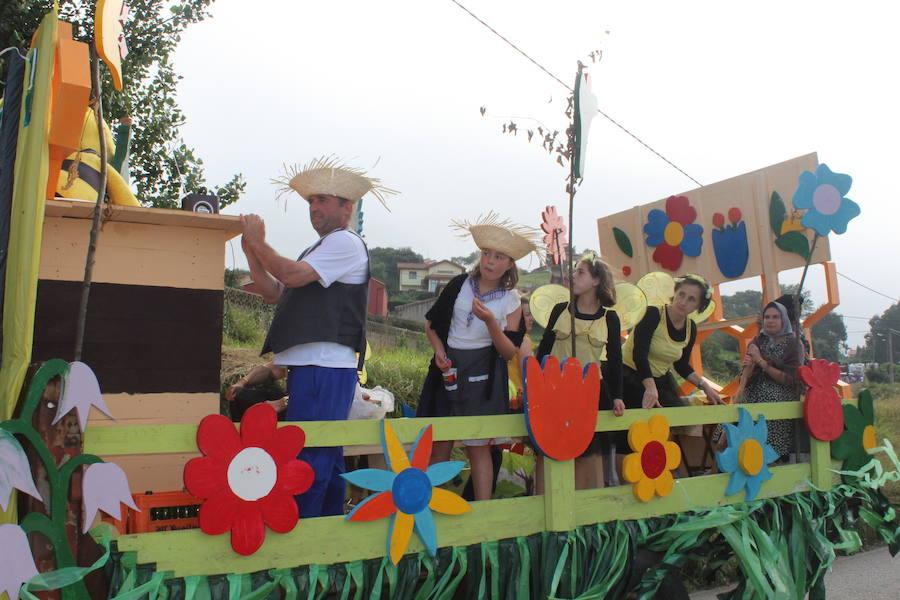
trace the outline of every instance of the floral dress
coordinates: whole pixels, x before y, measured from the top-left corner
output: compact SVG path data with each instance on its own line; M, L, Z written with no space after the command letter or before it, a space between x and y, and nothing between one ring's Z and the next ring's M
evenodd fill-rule
M792 335L786 336L778 341L772 341L769 336L759 335L756 339L762 358L776 368L787 374L788 384L778 383L759 367L755 367L746 386L741 402L746 403L779 402L794 401L799 400L799 389L796 375L798 366L797 353L797 339ZM781 457L794 452L795 424L792 419L768 421L768 442Z

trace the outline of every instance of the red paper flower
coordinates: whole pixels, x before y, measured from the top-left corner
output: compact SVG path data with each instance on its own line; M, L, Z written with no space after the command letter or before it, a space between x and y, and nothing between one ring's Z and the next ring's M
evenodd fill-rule
M545 358L542 367L534 357L526 358L524 387L526 424L533 443L544 455L557 460L571 460L582 454L591 442L597 422L600 377L597 363L589 363L584 369L577 359L566 357L561 368L557 357L550 355Z
M804 402L804 419L807 427L812 436L821 441L833 441L840 436L844 428L844 417L840 399L836 389L840 374L840 366L836 363L832 363L826 360L817 359L799 368L799 374L803 382L809 387Z
M231 530L231 546L238 554L249 555L258 550L264 541L266 525L275 532L286 533L293 529L298 519L298 509L293 496L307 491L314 481L314 472L308 463L296 459L305 442L304 431L296 426L277 427L277 414L267 403L251 406L243 416L239 435L231 421L222 415L209 415L202 420L198 428L197 443L204 456L192 459L184 467L184 483L191 494L206 499L200 507L199 522L201 530L208 535L219 535Z

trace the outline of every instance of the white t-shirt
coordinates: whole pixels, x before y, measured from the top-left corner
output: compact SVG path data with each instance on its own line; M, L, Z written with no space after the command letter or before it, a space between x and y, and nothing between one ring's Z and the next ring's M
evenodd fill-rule
M474 294L468 278L463 284L455 303L448 338L448 346L457 349L476 349L491 346L493 342L485 323L475 316L468 322L468 315L471 311ZM485 306L494 314L500 325L501 329L505 329L508 315L520 307L520 300L517 293L513 290L507 290L504 295L486 302Z
M306 285L320 285L327 288L334 282L353 284L365 283L368 275L368 255L364 244L358 236L346 230L339 230L326 235L319 246L302 258L301 262L305 262L315 270L321 279ZM273 359L276 365L289 366L313 365L332 368L354 368L358 365L355 348L332 342L313 342L296 345L276 354Z

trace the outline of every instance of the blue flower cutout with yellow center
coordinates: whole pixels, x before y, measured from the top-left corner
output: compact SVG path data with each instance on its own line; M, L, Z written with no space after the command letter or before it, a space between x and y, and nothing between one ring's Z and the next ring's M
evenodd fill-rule
M388 421L381 421L384 453L390 470L364 469L342 474L343 478L355 485L378 493L368 497L345 517L351 521L369 521L391 516L391 522L388 535L388 553L395 565L405 553L414 528L431 556L435 556L437 545L437 533L432 511L450 515L462 514L472 509L462 498L450 491L436 487L450 480L458 474L465 463L461 461L449 461L429 465L433 443L432 425L422 429L408 456Z
M798 185L792 199L793 209L806 210L801 219L801 224L816 231L819 235L826 236L831 230L840 235L845 232L849 221L860 214L860 206L845 196L851 187L852 179L849 175L832 172L826 164L819 164L815 173L806 170L800 175Z
M727 439L727 448L721 452L716 452L716 460L720 471L732 473L725 494L732 495L746 488L746 501L755 499L763 482L771 479L772 474L767 465L778 458L778 454L767 442L768 428L764 415L760 415L758 420L755 424L750 414L743 408L739 408L739 421L737 425L725 424Z

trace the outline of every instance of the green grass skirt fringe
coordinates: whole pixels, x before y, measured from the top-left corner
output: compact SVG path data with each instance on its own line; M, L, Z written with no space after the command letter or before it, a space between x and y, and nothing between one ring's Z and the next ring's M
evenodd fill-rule
M739 563L738 586L727 598L824 598L824 576L838 551L854 552L862 546L856 528L860 519L874 529L888 545L892 556L900 550L900 532L895 507L877 490L855 484L842 484L828 491L810 491L777 498L632 521L616 521L581 527L568 532L548 532L461 547L440 548L435 559L423 554L405 556L396 566L383 559L269 570L248 574L226 574L175 578L156 572L153 564L135 564L135 554L112 551L106 567L110 583L110 598L125 600L314 600L328 597L343 600L381 599L448 600L452 598L521 600L530 598L591 599L618 598L632 592L638 599L652 598L666 573L694 561L710 574L735 555ZM638 550L654 551L661 560L641 574L631 572Z

